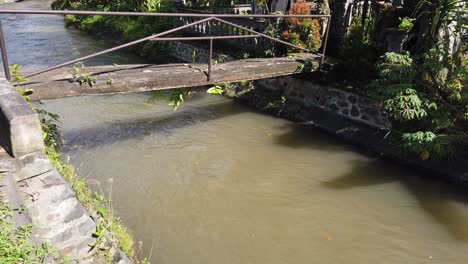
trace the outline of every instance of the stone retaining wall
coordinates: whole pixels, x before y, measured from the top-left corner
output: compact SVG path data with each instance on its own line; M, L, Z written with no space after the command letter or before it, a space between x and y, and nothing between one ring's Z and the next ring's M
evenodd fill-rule
M321 85L300 79L293 76L279 77L259 80L255 83L266 89L273 90L281 90L283 94L288 100L292 100L306 107L313 106L326 110L345 117L374 127L388 129L392 125L375 101L367 97L359 95L336 88Z
M18 159L17 167L17 171L13 173L24 202L24 205L35 227L33 237L36 242L50 244L62 254L72 260L81 260L91 257L96 251L91 249L89 245L95 243L96 239L93 235L96 229L97 222L91 217L81 203L77 199L75 194L59 173L52 165L46 156L41 153L35 153L24 156Z

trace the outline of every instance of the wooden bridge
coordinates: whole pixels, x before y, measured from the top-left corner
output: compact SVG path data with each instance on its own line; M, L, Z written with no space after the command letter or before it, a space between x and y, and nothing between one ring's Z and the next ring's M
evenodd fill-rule
M244 81L295 74L301 72L306 63L308 70L317 70L324 61L329 25L330 15L282 15L278 14L258 15L206 14L171 13L104 12L92 11L14 10L5 10L0 10L0 14L39 14L62 15L101 15L124 16L152 16L181 18L186 17L190 18L178 27L102 51L35 72L29 73L24 76L29 80L22 84L28 89L32 89L31 100L42 100L76 96L149 91L201 86L220 83ZM209 59L207 64L168 64L158 65L148 64L101 66L87 67L77 74L68 66L76 64L88 59L148 41L184 41L186 40L204 40L209 41ZM327 19L322 53L311 53L308 49L270 36L224 19L241 19L272 18ZM263 58L238 60L212 65L213 41L220 39L238 39L240 38L265 38L304 52L291 54L287 57L279 58ZM194 28L210 33L217 32L216 36L211 35L198 37L163 37L183 30ZM11 80L8 64L7 52L0 20L0 46L6 79ZM212 31L209 27L224 25L236 28L239 35L220 35L219 31ZM196 21L192 18L203 18Z
M81 84L74 79L72 71L66 68L52 71L30 78L28 83L23 84L26 88L34 90L29 97L34 100L52 99L75 96L115 93L138 92L200 86L220 83L259 79L294 74L300 72L303 64L307 62L315 69L319 68L320 57L312 54L296 54L286 58L276 58L248 59L229 62L213 65L211 71L211 78L207 81L208 69L207 64L172 64L154 65L150 64L86 67L85 70L97 81L91 86L85 83Z

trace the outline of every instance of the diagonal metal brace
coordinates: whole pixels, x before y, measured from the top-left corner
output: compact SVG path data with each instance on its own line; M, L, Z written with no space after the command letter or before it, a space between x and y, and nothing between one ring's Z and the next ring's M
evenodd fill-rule
M209 21L214 19L214 17L210 17L192 23L169 30L156 34L140 39L118 46L92 54L72 60L49 68L31 73L24 76L26 78L38 75L43 73L70 65L92 58L112 52L118 50L122 49L156 38L169 34L173 33L192 26Z

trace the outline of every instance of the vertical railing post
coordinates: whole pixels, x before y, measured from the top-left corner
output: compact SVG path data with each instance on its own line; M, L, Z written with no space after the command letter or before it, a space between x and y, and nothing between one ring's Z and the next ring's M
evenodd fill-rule
M213 38L210 38L209 41L209 55L208 68L207 81L210 81L211 73L212 56L213 48Z
M0 21L0 47L2 58L3 65L5 74L5 78L9 81L11 80L11 76L10 73L8 60L6 47L4 39L4 35L2 26L1 22L1 18Z
M320 69L321 69L325 59L326 50L327 46L329 32L331 20L331 19L330 15L327 19L327 27L325 37L323 48L322 56L320 65Z

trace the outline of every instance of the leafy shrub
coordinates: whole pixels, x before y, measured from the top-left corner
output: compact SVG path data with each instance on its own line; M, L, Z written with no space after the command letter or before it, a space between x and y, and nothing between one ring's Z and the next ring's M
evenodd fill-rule
M414 26L414 25L413 21L416 19L412 19L408 17L404 17L401 21L400 26L399 24L399 29L403 31L407 32L411 31Z
M402 134L402 141L405 147L419 154L423 160L433 157L445 157L466 152L468 141L468 66L466 36L466 29L467 19L466 14L467 2L458 0L426 0L422 1L413 1L415 19L406 18L401 21L400 29L415 32L410 36L415 39L415 45L412 49L415 61L407 54L387 54L377 66L380 78L373 84L384 100L384 107L393 119L396 130ZM460 45L450 40L460 38ZM418 27L411 29L413 21ZM404 114L405 112L413 111L412 115ZM407 88L398 90L398 86Z
M454 153L455 143L461 143L466 141L466 133L457 125L458 111L453 110L457 108L455 104L448 104L443 100L434 96L434 91L419 83L418 78L422 75L417 72L417 66L409 54L386 53L381 59L376 68L380 77L369 86L374 94L378 96L383 102L383 108L389 115L394 125L394 130L401 134L404 147L414 152L418 153L423 160L429 159L431 157L446 157ZM462 98L466 110L466 98ZM426 66L431 68L437 66ZM464 80L466 83L466 75ZM454 92L458 94L458 90Z
M77 24L79 29L85 31L91 32L94 33L98 33L102 28L104 21L104 17L99 15L95 15L93 16L88 16L83 19Z
M281 38L286 41L314 52L318 51L321 45L320 23L319 23L318 19L306 18L285 18L285 30L281 34ZM295 2L289 14L300 15L311 15L311 7L309 3L303 0L298 0L300 1Z
M461 103L468 100L466 95L468 87L468 58L458 58L450 54L450 51L433 48L423 55L424 61L421 66L423 73L423 79L427 84L438 88L444 97L452 103Z
M387 53L383 56L382 56L380 61L376 67L381 78L390 83L412 83L416 75L416 66L412 58L408 53L404 54L392 53Z
M412 59L408 54L386 53L376 67L381 78L370 85L374 93L380 96L384 101L384 109L394 121L399 123L422 119L427 116L430 109L436 108L436 105L432 104L425 98L425 94L417 91L414 83L414 79L416 75L416 68Z
M278 46L278 43L272 40L266 40L264 53L263 55L267 57L273 57L277 55L280 55L281 52ZM280 35L278 25L273 23L270 21L268 21L268 24L263 33L267 35L276 39L280 38Z
M406 148L414 152L419 153L421 160L428 160L433 152L439 156L451 155L453 151L451 144L453 143L447 135L437 135L430 131L420 131L413 133L405 133L401 136Z

